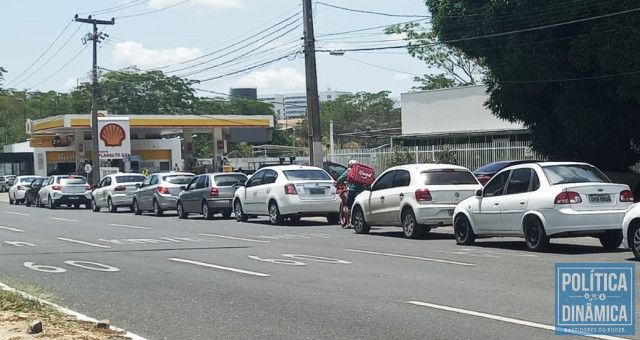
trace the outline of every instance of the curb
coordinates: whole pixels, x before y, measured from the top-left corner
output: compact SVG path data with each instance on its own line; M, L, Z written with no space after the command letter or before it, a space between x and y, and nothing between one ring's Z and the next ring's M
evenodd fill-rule
M42 299L31 295L13 288L1 282L0 283L0 289L7 291L14 292L19 294L28 299L34 300L52 307L63 313L71 316L75 316L78 320L85 321L97 324L99 321L95 319L82 314L60 306L51 302ZM124 330L113 326L109 326L110 329L116 331L121 332L125 332L124 337L128 337L132 340L149 340Z

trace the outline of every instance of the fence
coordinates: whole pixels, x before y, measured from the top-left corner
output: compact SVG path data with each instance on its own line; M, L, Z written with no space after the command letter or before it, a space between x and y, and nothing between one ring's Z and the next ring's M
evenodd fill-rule
M421 163L436 162L444 152L450 159L455 158L457 164L473 170L489 163L497 161L523 159L543 159L542 156L532 151L529 142L523 141L509 142L457 144L452 144L432 146L398 147L389 147L378 149L339 149L334 151L333 158L330 154L326 157L331 161L343 164L347 164L349 160L354 159L360 162L373 166L378 174L387 169L396 152L408 152L415 163Z

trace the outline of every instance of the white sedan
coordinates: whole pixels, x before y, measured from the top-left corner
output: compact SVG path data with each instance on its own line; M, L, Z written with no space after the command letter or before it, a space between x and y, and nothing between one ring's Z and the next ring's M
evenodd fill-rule
M619 247L622 242L622 220L626 210L633 201L633 195L626 184L614 184L599 170L590 164L571 162L538 162L510 166L497 173L476 195L460 203L455 209L453 218L455 238L458 244L467 245L473 243L477 236L517 236L525 238L526 246L533 251L543 251L548 244L550 237L589 236L597 237L605 248L612 249Z
M133 198L133 194L137 189L136 184L142 183L146 177L140 174L120 173L106 175L93 189L91 206L94 212L99 212L102 207L106 207L111 212L116 212L119 207L127 207L132 208Z
M624 240L623 246L631 249L636 259L640 260L640 202L632 205L628 208L626 213L623 219L622 226L622 232Z
M399 226L403 228L404 235L409 238L418 238L429 232L431 228L447 225L451 225L451 218L456 205L461 201L474 195L476 191L483 187L468 169L461 166L445 164L411 164L392 167L383 172L372 185L371 190L364 191L356 197L352 210L352 225L356 233L368 233L371 225L384 226Z
M33 180L41 177L39 176L29 175L31 176L17 176L13 182L13 185L9 189L8 195L9 197L9 204L18 204L25 201L25 194L28 187Z
M294 165L264 167L250 177L245 184L235 191L233 204L236 220L246 222L251 215L267 215L272 224L283 224L286 218L296 223L302 216L325 216L330 224L337 224L339 220L338 212L341 201L337 194L333 180L326 171L318 167Z

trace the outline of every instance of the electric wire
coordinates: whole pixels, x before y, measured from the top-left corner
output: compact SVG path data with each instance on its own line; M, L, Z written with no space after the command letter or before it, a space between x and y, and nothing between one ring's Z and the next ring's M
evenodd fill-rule
M79 56L85 51L88 46L89 45L84 45L82 49L74 56L67 62L52 74L48 77L40 82L27 89L27 91L38 86L47 81L56 75L65 68Z
M151 11L136 14L130 15L116 17L119 19L125 19L129 18L142 16L155 13L169 9L183 4L192 0L183 0L181 2Z
M136 6L149 2L151 0L135 0L125 4L112 7L100 10L89 12L77 13L80 15L90 14L95 15L100 15L108 13L116 12L121 10Z
M392 17L405 17L426 18L430 18L430 16L416 15L393 14L385 13L370 11L353 9L334 5L323 2L318 1L317 0L316 5L322 5L333 8L352 12L378 15Z

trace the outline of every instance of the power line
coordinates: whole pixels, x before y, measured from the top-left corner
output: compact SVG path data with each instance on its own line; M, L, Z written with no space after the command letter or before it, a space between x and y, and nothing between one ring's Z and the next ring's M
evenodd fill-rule
M232 75L248 71L264 66L271 64L289 57L293 54L288 54L259 64L240 70L232 72L222 75L200 80L197 82L202 83Z
M108 8L100 10L89 12L77 13L80 15L89 14L96 15L100 15L108 13L120 11L120 10L140 5L148 2L151 0L135 0L125 4Z
M543 80L509 80L505 81L501 80L498 83L522 84L533 83L545 83L564 82L568 82L579 81L600 79L616 77L624 76L629 75L640 74L640 71L629 71L631 72L626 72L596 76L585 77L573 78L553 79Z
M184 0L180 2L169 6L146 12L131 15L123 16L118 17L118 19L122 19L146 15L158 12L175 7L183 4L192 0Z
M31 87L27 89L27 91L38 86L47 81L53 77L65 68L79 56L88 46L89 45L84 45L82 49L66 63L52 74L48 77L40 82Z
M324 34L316 35L316 38L323 37L353 33L356 33L366 31L383 28L386 28L390 26L407 24L421 21L423 20L413 20L411 21L407 21L393 24L376 26L372 27L365 28L346 31L330 33Z
M372 11L360 10L343 7L338 6L322 2L317 1L316 4L319 5L324 5L332 8L339 9L347 11L367 14L371 14L392 17L407 17L426 18L430 18L430 16L414 15L393 14L377 12Z

